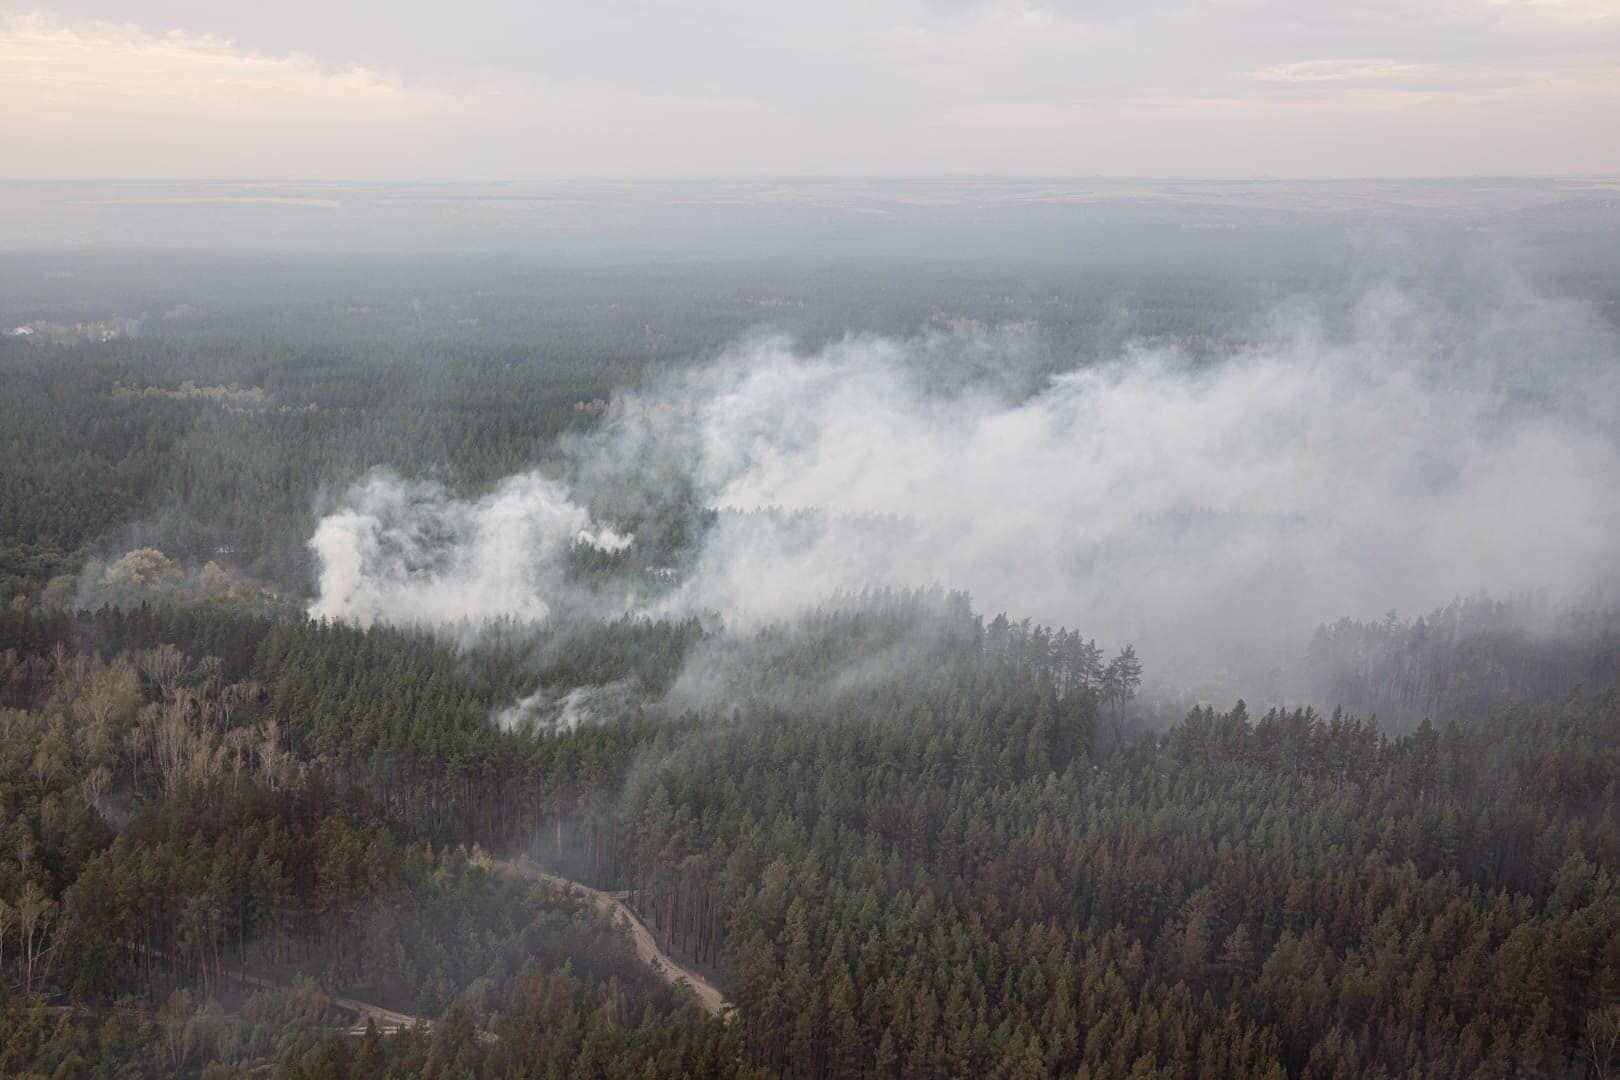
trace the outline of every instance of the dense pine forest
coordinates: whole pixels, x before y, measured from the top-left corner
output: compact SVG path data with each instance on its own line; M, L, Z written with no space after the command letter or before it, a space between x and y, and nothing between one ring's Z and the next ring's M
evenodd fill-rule
M509 271L546 297L524 308L499 275L281 259L270 265L154 256L164 274L132 285L123 260L60 257L115 299L73 309L46 285L12 292L20 333L0 340L0 1077L721 1077L1606 1077L1620 1075L1620 611L1598 594L1579 602L1480 592L1401 613L1319 611L1288 643L1289 690L1275 699L1184 701L1172 672L1110 625L1046 625L947 583L835 591L790 614L742 621L672 602L726 515L679 490L653 505L622 498L612 519L636 544L571 542L551 572L569 590L546 616L444 624L310 617L317 569L309 538L349 484L378 466L470 494L567 454L603 423L615 394L710 353L799 294L817 297L791 327L811 339L876 328L926 332L946 296L959 318L1050 324L1010 382L1036 384L1078 355L1173 336L1195 357L1241 334L1231 309L1286 286L1257 272L1175 278L949 271L881 293L888 269L777 280L750 266L721 266L699 284L659 268L621 296L622 272ZM638 951L628 926L563 878L623 902L668 958L718 985L730 1005L716 1016ZM635 595L634 610L592 611L584 599ZM387 551L413 582L438 569ZM225 295L258 279L266 296ZM180 311L197 295L223 310Z

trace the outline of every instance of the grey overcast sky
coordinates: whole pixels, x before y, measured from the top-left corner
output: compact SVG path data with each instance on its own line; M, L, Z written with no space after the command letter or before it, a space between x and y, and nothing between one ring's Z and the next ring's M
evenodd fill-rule
M1620 0L675 0L390 0L62 0L45 7L8 7L0 0L0 178L168 177L345 179L977 174L1255 176L1419 176L1620 173Z

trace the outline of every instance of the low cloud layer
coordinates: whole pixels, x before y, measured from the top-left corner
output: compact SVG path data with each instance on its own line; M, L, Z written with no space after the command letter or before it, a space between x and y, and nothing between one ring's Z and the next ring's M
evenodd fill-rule
M573 464L566 484L529 473L473 504L410 493L374 477L315 536L324 569L316 613L367 618L544 617L566 547L621 520L647 517L678 492L721 512L672 589L631 595L627 608L653 615L716 611L734 624L770 620L864 586L937 584L971 591L978 605L1137 644L1156 669L1216 666L1304 640L1319 619L1419 610L1482 589L1585 599L1615 583L1620 481L1620 351L1613 332L1584 307L1535 295L1511 281L1492 277L1449 293L1375 286L1350 306L1289 305L1273 314L1250 347L1216 362L1196 362L1173 350L1136 350L1105 364L1060 373L1029 395L1000 380L953 377L999 341L1012 371L1024 368L1029 335L968 329L916 340L855 338L809 353L783 338L757 338L650 391L619 397L596 432L567 448Z

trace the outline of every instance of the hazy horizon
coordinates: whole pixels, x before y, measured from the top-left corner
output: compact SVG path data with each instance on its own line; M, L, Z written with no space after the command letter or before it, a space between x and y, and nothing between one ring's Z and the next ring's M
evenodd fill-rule
M1181 0L1083 6L1063 0L896 0L885 4L749 5L730 0L613 1L584 7L489 0L451 10L429 3L220 7L187 0L59 0L0 9L0 143L21 150L0 166L4 178L178 177L642 177L830 175L1368 176L1589 175L1620 172L1620 5L1613 0L1390 0L1349 6L1256 0L1218 6Z

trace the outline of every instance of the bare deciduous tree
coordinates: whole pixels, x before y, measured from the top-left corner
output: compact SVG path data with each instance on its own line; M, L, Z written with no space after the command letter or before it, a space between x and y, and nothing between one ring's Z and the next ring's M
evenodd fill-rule
M98 765L87 774L81 784L81 791L88 807L93 810L97 808L102 797L110 785L112 778L112 773L106 766Z
M260 728L258 745L259 771L261 782L272 791L281 789L283 780L283 752L280 747L279 722L273 716Z
M66 715L60 712L54 712L44 718L43 729L39 731L36 720L35 753L29 765L42 790L56 778L69 772L72 759L72 748Z
M1586 1018L1584 1035L1587 1053L1597 1077L1601 1080L1620 1074L1620 1003L1589 1011Z
M140 671L157 686L165 699L172 699L179 680L186 671L186 658L174 645L164 644L153 648L144 650L136 655L136 662Z
M217 697L224 685L223 661L218 656L206 656L197 663L195 671L205 692L211 697Z
M47 953L45 947L56 912L56 902L43 893L34 882L28 881L16 906L23 965L25 993L32 993L37 966Z
M121 657L109 664L95 666L72 704L72 714L80 725L75 734L80 751L90 758L103 757L111 749L115 724L122 718L126 717L138 706L140 698L139 683L134 669L125 658Z
M258 683L253 681L245 681L227 685L220 690L217 697L217 706L221 723L228 727L235 712L244 705L257 699L261 689Z
M192 1022L192 1003L190 993L183 989L176 989L158 1012L158 1019L164 1032L173 1067L178 1070L189 1053Z
M2 898L0 898L0 973L4 973L4 965L5 945L17 916L16 910Z

